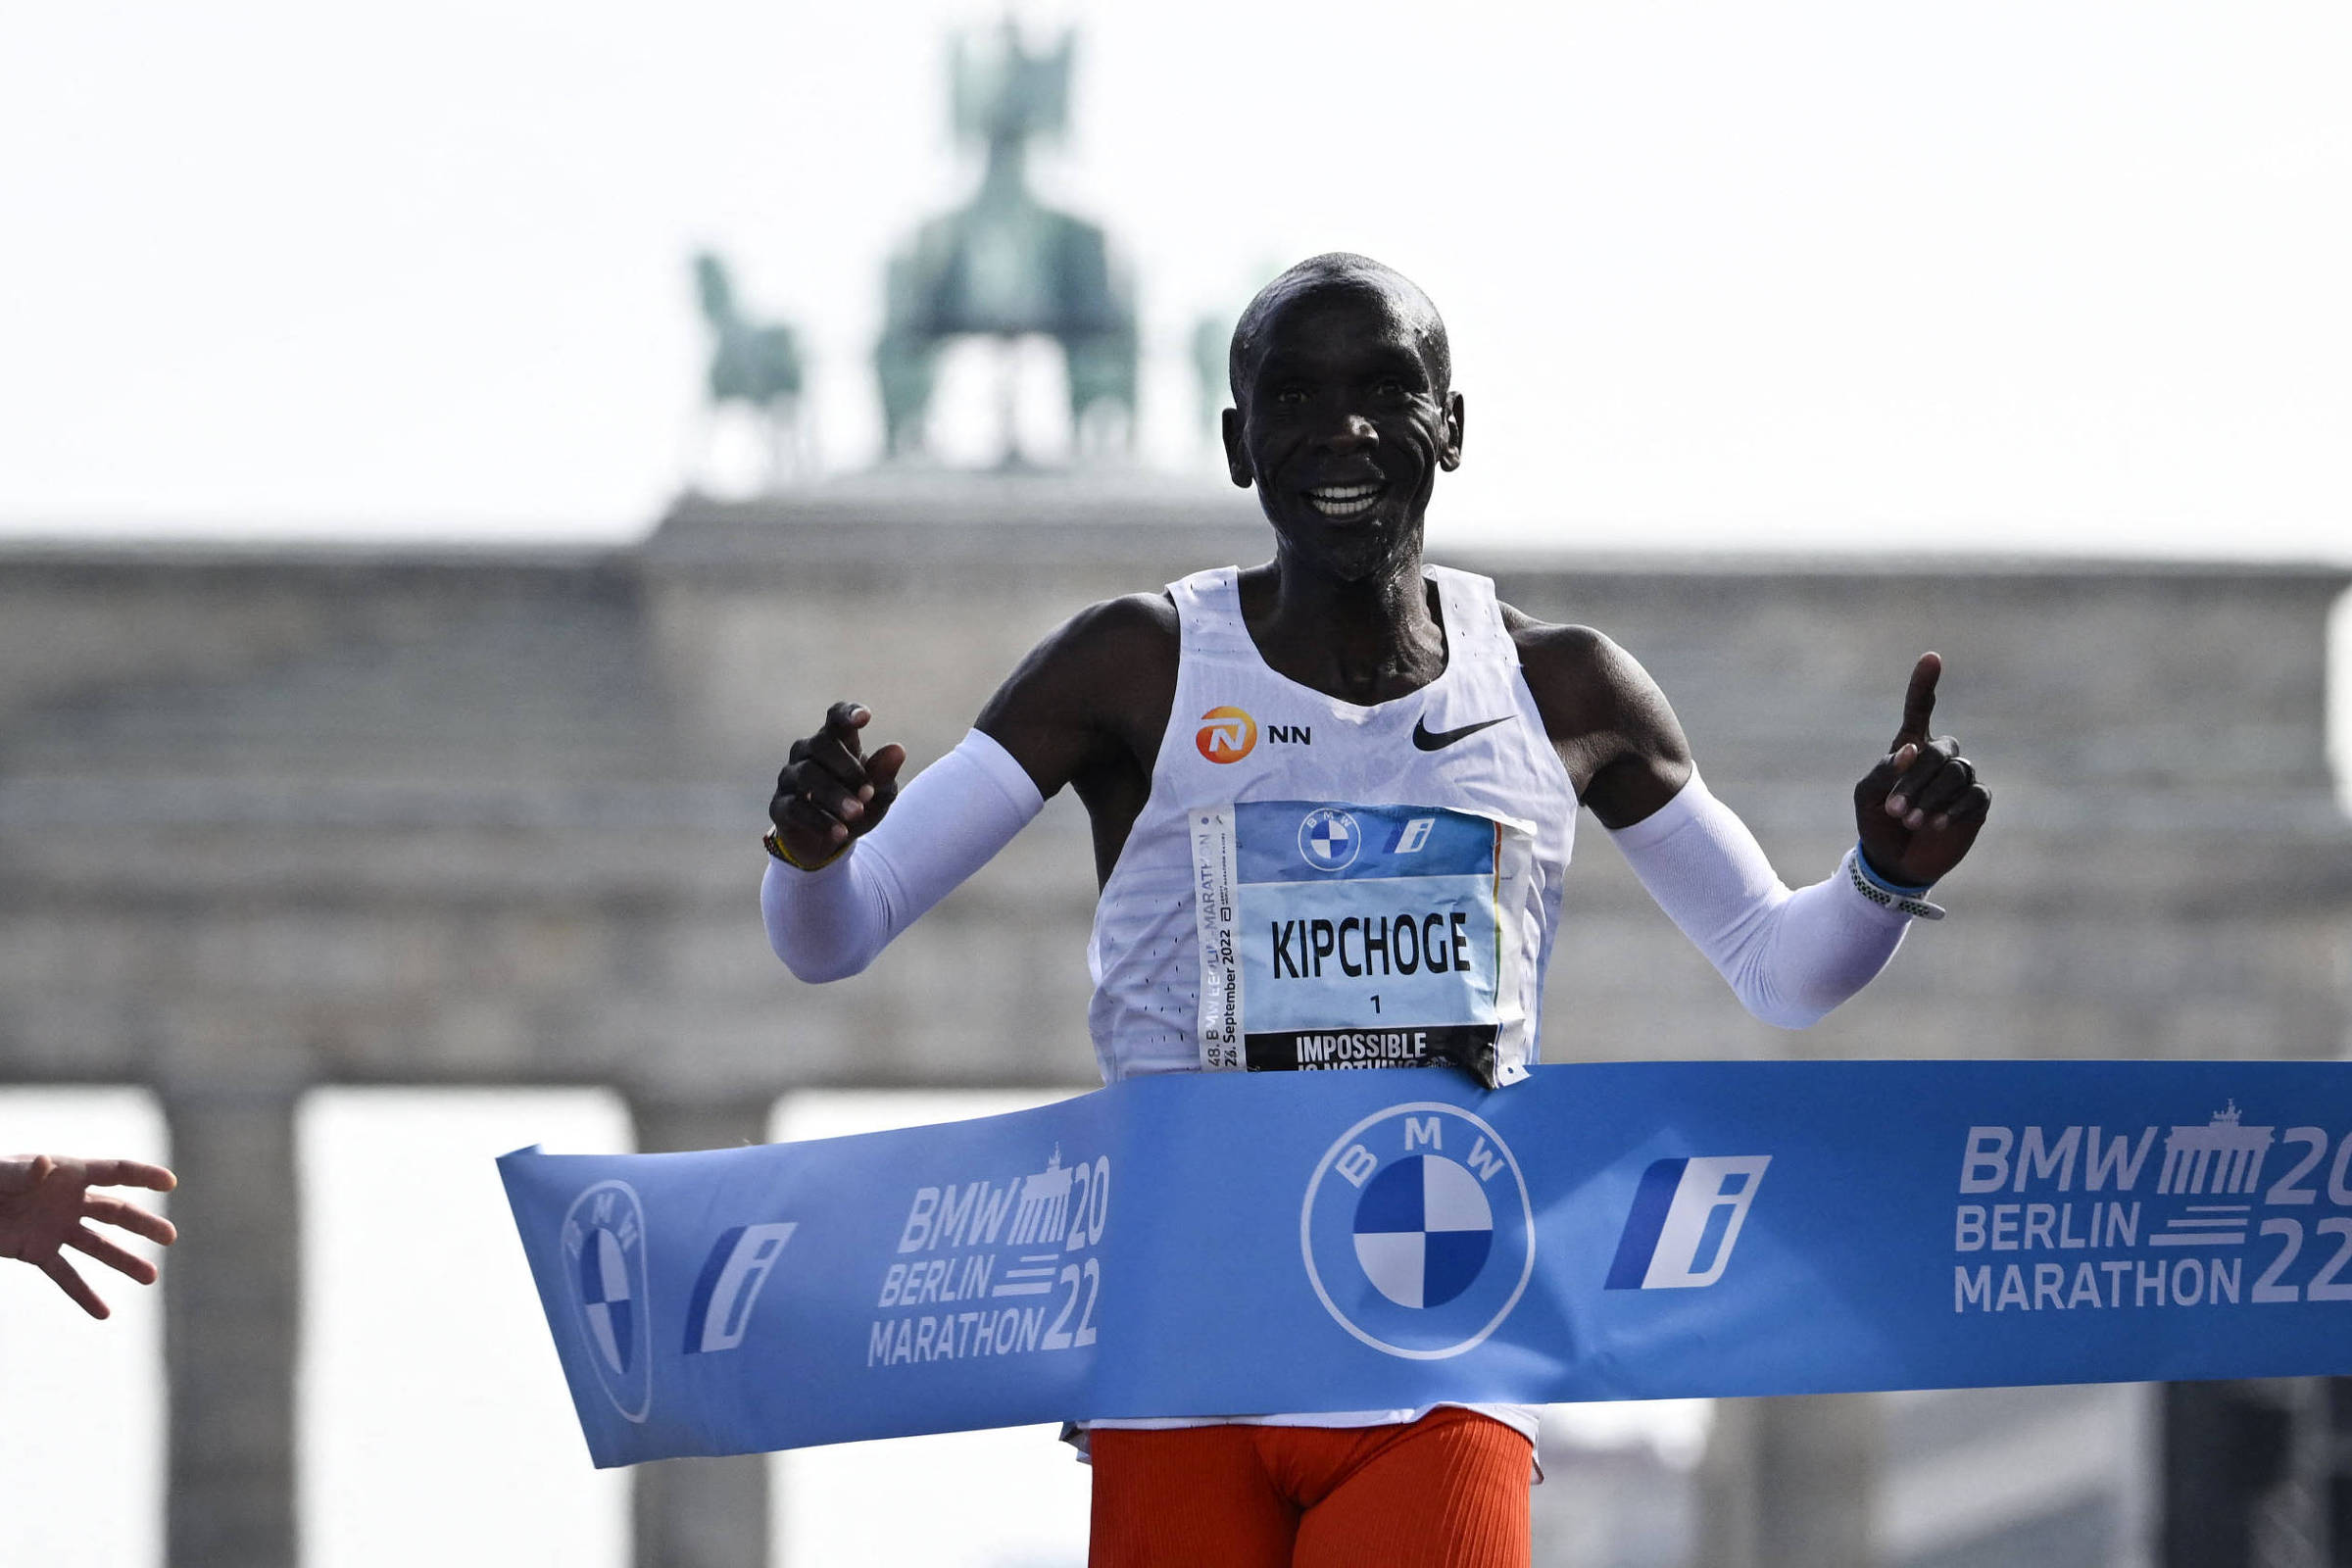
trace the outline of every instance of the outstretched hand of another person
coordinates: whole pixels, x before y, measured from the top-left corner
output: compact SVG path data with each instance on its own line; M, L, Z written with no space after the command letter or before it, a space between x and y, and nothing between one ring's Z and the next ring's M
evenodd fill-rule
M905 748L895 743L880 747L870 758L863 755L859 733L872 716L864 705L846 701L830 706L821 731L792 744L768 810L777 841L794 863L812 869L842 855L854 840L879 823L897 795L897 777L906 759Z
M1924 653L1912 670L1900 727L1887 754L1856 787L1854 796L1860 847L1871 867L1890 882L1923 888L1946 874L1965 858L1986 818L1991 796L1952 736L1931 736L1930 723L1942 663L1939 654Z
M177 1185L173 1173L160 1166L126 1159L85 1159L42 1154L0 1156L0 1258L17 1258L36 1266L94 1318L107 1318L111 1310L65 1257L61 1249L72 1247L145 1286L158 1279L157 1267L90 1228L93 1222L113 1225L161 1245L172 1245L176 1233L169 1221L122 1199L89 1191L98 1187L130 1186L166 1193Z

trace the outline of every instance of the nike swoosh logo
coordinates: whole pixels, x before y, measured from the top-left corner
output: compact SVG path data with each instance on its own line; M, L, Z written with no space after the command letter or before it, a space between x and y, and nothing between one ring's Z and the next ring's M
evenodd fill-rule
M1513 715L1503 715L1446 731L1433 732L1426 727L1426 715L1416 721L1412 737L1416 749L1426 752L1438 751L1480 731L1508 721Z

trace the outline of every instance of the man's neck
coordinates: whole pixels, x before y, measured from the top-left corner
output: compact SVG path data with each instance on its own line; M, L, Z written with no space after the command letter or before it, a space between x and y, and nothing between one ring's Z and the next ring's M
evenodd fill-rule
M1366 706L1403 696L1435 680L1446 665L1446 633L1431 609L1431 589L1424 576L1420 553L1415 549L1361 579L1343 579L1309 570L1280 556L1256 593L1244 593L1245 621L1261 655L1279 674L1344 701Z

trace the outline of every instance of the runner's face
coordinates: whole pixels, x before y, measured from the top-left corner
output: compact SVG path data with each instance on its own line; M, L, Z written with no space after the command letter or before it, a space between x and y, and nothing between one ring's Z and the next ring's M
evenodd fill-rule
M1352 284L1308 291L1279 306L1268 323L1261 351L1247 375L1241 408L1226 415L1226 447L1235 482L1257 485L1261 506L1289 554L1313 560L1346 580L1368 578L1417 545L1437 470L1458 465L1462 407L1458 397L1436 385L1409 310L1385 292Z

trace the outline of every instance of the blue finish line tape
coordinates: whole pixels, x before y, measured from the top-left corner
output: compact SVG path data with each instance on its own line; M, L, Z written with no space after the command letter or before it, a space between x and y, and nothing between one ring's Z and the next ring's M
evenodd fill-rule
M508 1154L499 1163L587 1443L598 1465L1064 1419L1407 1407L1443 1400L1548 1401L2352 1373L2352 1065L2321 1062L1983 1062L1561 1064L1498 1092L1447 1070L1187 1075L1134 1081L1040 1109L918 1129L708 1152L612 1156Z

